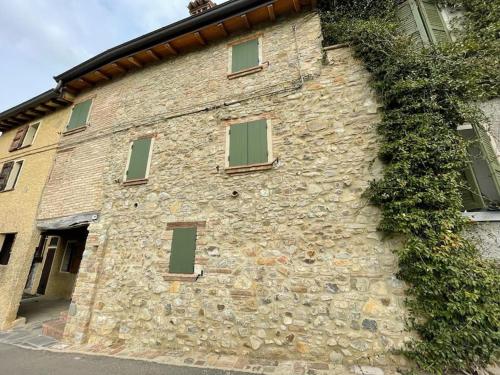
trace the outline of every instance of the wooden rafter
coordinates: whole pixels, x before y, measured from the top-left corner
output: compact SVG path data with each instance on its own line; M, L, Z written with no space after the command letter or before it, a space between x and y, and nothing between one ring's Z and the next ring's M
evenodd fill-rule
M157 61L161 60L161 57L156 53L152 50L147 50L146 53L155 60Z
M207 43L203 36L199 33L201 32L195 32L194 35L197 40L201 45L205 46Z
M220 22L222 23L217 24L218 29L225 35L223 36L228 36L229 34L225 26L224 27L224 23Z
M109 64L115 69L122 73L126 73L127 71L124 67L120 65L117 62Z
M113 78L110 75L106 74L99 70L96 70L95 73L100 77L105 80L110 80Z
M36 110L37 109L34 108L30 109L25 112L26 114L31 116L38 117L44 115L44 112Z
M17 119L23 120L24 121L28 121L32 120L34 116L25 115L27 114L25 113L21 113L23 114L18 114L14 117Z
M276 16L273 3L267 6L267 8L270 20L273 21L277 20L276 19Z
M244 23L246 28L249 29L251 28L251 24L246 14L242 14L244 15L241 15L241 19L242 19Z
M50 100L50 101L46 103L46 105L51 107L54 108L60 108L62 105L59 103L53 100Z
M177 49L176 49L171 45L172 44L168 42L164 44L164 45L170 53L174 55L178 55L178 53Z
M81 77L76 80L81 83L82 83L87 86L93 87L94 85L94 83L84 77Z
M133 56L129 56L128 59L128 61L132 63L134 65L138 67L143 67L143 65L138 59Z
M301 11L301 7L300 0L292 0L293 2L293 7L295 11L295 12L299 12Z

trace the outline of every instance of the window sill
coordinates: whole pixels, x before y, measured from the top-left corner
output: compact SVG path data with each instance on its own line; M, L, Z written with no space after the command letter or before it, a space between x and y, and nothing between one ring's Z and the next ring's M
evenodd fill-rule
M234 79L241 77L259 72L263 70L264 66L265 65L260 65L255 67L247 69L237 72L228 74L227 77L229 80Z
M199 276L198 274L177 274L169 273L163 275L163 279L166 281L177 281L192 282L196 282Z
M273 168L273 162L269 163L255 164L250 165L238 166L229 167L225 168L226 175L227 174L231 174L229 175L236 174L247 173L256 171L269 170Z
M138 179L136 180L131 180L125 181L121 184L124 186L130 186L143 185L148 183L148 179Z
M464 212L463 215L464 216L468 218L473 222L500 222L500 211L479 211L475 212Z
M0 193L3 193L13 191L16 189L14 188L10 188L12 189L8 189L0 191Z
M33 145L31 144L27 145L18 147L16 150L12 150L15 151L16 151L28 148L29 147Z
M70 135L84 131L88 128L89 125L87 123L86 125L80 126L80 127L69 130L64 131L62 134L63 136L67 136Z

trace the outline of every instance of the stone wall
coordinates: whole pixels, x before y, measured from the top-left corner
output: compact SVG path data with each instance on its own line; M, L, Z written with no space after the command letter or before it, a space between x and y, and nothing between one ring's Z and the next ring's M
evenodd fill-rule
M376 231L380 213L361 197L371 180L380 176L381 167L376 159L378 147L375 125L379 120L375 98L368 85L369 75L346 48L330 50L324 65L319 20L314 13L254 31L262 33L265 58L270 66L260 73L230 81L226 79L228 50L226 41L144 70L97 90L96 98L118 89L120 94L107 102L117 117L108 138L112 152L104 174L104 203L100 222L92 224L65 334L67 341L106 345L123 343L131 347L168 348L177 350L234 354L265 358L310 359L344 363L388 365L400 360L387 352L404 340L403 284L395 278L396 260L391 250L399 244ZM277 159L272 170L232 176L225 173L226 126L232 122L265 117L271 126L273 157ZM180 221L206 221L206 229L198 236L196 262L205 274L195 282L171 281L168 274L171 235L166 223ZM125 170L129 141L146 134L155 135L149 182L145 185L124 187L119 181ZM292 42L296 25L300 65ZM232 191L239 191L239 197L233 198ZM301 87L300 73L306 80Z

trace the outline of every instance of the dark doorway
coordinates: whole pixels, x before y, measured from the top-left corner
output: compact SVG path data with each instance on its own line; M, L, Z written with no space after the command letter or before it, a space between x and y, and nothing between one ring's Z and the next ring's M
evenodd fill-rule
M49 278L55 253L56 250L54 248L50 248L47 253L47 257L43 268L42 273L37 291L37 294L41 294L41 295L45 294L45 292Z

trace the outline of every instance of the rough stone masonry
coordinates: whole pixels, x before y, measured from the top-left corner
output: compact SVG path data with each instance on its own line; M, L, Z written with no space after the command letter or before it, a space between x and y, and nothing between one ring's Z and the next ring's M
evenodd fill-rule
M187 352L223 353L263 358L308 359L335 363L386 366L402 364L403 359L394 356L388 351L404 341L404 285L396 279L397 263L391 249L399 245L398 240L384 237L377 229L380 212L362 197L370 181L382 175L377 159L378 143L375 126L379 119L376 99L368 84L369 75L346 47L322 51L319 17L312 13L251 31L261 36L264 60L270 63L262 72L232 80L227 80L227 40L136 73L92 91L95 113L106 113L103 106L111 107L116 117L106 136L111 148L103 179L104 204L99 222L91 224L89 238L71 307L65 340L108 346L118 343L131 347L167 348ZM228 125L234 122L265 118L271 126L273 169L237 175L224 173ZM167 229L168 222L207 222L197 237L196 265L205 271L196 281L173 280L168 273L172 231ZM125 187L120 181L126 165L129 141L148 134L154 136L150 174L147 184ZM94 115L91 127L98 129L101 119ZM121 92L110 99L107 92Z

